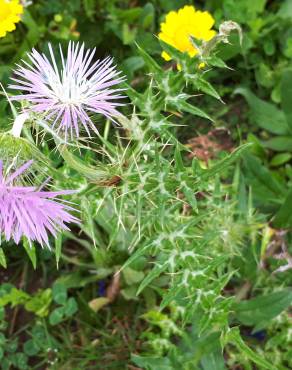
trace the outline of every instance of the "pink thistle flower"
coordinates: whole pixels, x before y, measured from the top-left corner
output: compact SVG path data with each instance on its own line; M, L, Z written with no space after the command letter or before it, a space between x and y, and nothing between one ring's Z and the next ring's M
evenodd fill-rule
M80 136L80 126L85 129L90 138L90 129L97 133L97 129L90 118L90 114L99 113L112 120L120 114L116 108L124 104L116 101L124 97L118 93L124 89L114 87L124 80L113 64L113 59L109 57L103 60L98 60L92 63L96 49L84 51L84 46L70 42L67 51L67 56L65 60L60 46L60 53L62 65L59 71L51 45L49 44L50 62L46 55L38 53L34 48L28 55L32 65L23 61L24 66L19 65L15 72L18 77L12 79L16 84L10 85L10 88L23 91L25 94L13 97L14 100L26 100L31 103L30 109L39 113L43 113L43 118L57 134L62 133L66 141L69 133L71 138Z
M27 162L10 175L5 178L3 174L3 162L0 160L0 237L2 233L7 241L13 239L17 245L24 235L30 243L36 241L43 245L49 246L48 234L51 233L56 239L58 231L69 230L65 223L76 222L78 223L78 219L71 215L68 211L74 211L69 202L61 201L57 197L61 195L67 195L75 192L69 190L56 192L44 191L35 187L16 185L16 181L31 165L33 161Z

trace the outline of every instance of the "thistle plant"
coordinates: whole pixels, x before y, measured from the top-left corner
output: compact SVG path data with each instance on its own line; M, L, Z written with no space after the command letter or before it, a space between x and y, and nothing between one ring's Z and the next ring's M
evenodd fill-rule
M165 59L175 61L179 69L161 66L144 50L138 46L138 51L144 62L146 70L138 89L126 84L110 58L94 62L94 51L85 51L85 46L69 43L66 57L60 48L60 60L49 45L50 58L34 50L28 54L31 64L25 62L15 70L14 84L9 87L24 92L12 97L13 101L21 101L28 117L24 124L29 130L28 137L34 141L34 133L31 129L33 120L54 136L56 153L61 155L59 172L82 183L76 197L80 211L80 229L85 238L78 238L69 231L67 224L79 222L73 214L74 208L70 203L59 201L59 196L73 194L66 190L51 192L16 182L31 164L30 160L10 175L1 175L0 192L1 231L7 241L13 239L17 244L24 235L31 243L36 241L43 245L49 245L48 233L57 238L58 251L57 262L61 254L62 236L71 239L89 251L92 261L78 262L78 266L97 273L99 267L108 268L117 275L136 270L142 265L144 270L129 291L122 292L127 298L152 291L157 309L162 311L170 306L179 307L181 314L175 318L177 327L194 325L197 339L201 336L214 336L216 350L224 343L240 343L237 334L230 330L230 314L235 300L224 291L234 273L230 264L242 243L233 243L235 233L240 242L245 234L250 240L259 227L254 220L252 209L248 209L248 217L237 208L237 199L230 189L231 185L221 185L220 178L246 149L246 144L221 159L204 165L196 158L190 160L187 155L188 148L176 138L181 126L197 120L212 121L211 117L197 104L195 93L203 92L219 100L220 96L208 80L208 68L217 67L226 68L225 64L213 53L217 42L226 40L227 35L214 44L215 32L212 28L214 21L210 14L198 12L191 6L168 15L159 36ZM119 111L122 89L135 107L134 114L122 115ZM90 137L92 130L96 135L94 143L87 141L87 147L98 150L87 150L77 144L83 130ZM200 28L184 27L188 16L202 24ZM179 37L183 45L175 43L175 19L180 19ZM107 121L101 125L103 132L95 124L95 113L100 115ZM267 366L266 362L247 352L254 362ZM109 121L118 121L120 130L112 129ZM193 38L197 38L206 53L197 48ZM101 168L110 176L100 181ZM129 107L121 107L122 113L129 113ZM65 189L64 182L60 177L57 182ZM66 242L62 250L66 259ZM175 333L181 335L182 331L178 329ZM198 354L198 364L202 360ZM51 155L49 148L46 156Z

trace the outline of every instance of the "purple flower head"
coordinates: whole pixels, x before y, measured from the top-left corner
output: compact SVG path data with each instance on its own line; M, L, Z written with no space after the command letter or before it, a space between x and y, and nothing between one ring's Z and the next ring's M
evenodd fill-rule
M32 161L27 162L10 175L5 178L3 172L3 162L0 160L0 237L2 233L7 241L13 239L17 245L23 235L28 239L29 243L36 241L43 245L49 246L48 234L51 233L55 238L58 232L64 230L69 230L65 223L78 222L77 218L71 215L68 211L75 210L65 201L61 202L57 197L61 195L66 195L75 192L69 190L56 192L44 191L35 187L23 186L17 183L19 177L31 166Z
M68 48L66 60L61 49L60 53L62 65L59 70L51 45L49 43L50 61L45 54L38 53L35 49L28 55L31 65L23 61L24 66L19 66L15 71L17 78L12 79L16 84L10 85L10 88L23 91L25 94L13 97L14 100L28 100L31 104L30 109L43 114L43 118L57 134L63 135L66 141L69 134L72 139L80 136L80 128L84 128L90 137L90 129L97 133L97 130L90 117L93 114L98 113L114 121L114 117L120 115L116 108L123 105L116 100L123 98L120 93L123 89L115 87L124 80L113 64L113 59L109 57L103 60L93 61L95 50L84 50L84 44L80 45L70 42Z

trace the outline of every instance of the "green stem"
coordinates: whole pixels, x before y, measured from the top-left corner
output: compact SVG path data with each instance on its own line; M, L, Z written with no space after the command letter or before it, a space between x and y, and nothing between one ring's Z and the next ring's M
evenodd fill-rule
M73 154L69 152L66 146L67 145L60 144L56 146L58 146L59 152L65 161L70 167L86 177L87 178L93 181L103 181L107 179L110 175L106 170L98 168L94 168L90 166L86 165L77 157Z

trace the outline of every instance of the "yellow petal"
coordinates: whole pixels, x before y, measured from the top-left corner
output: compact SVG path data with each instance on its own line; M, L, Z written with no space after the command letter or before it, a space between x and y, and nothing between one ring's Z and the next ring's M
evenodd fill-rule
M164 50L161 55L163 59L167 60L165 61L170 61L171 59L172 58L168 55L170 54L167 54Z
M197 11L194 6L187 5L177 11L172 11L167 14L164 22L160 23L161 31L158 36L162 40L182 52L187 52L193 58L198 52L190 40L190 36L203 41L209 41L216 35L216 31L211 29L215 21L211 14L206 11ZM166 59L166 52L162 58ZM168 61L170 57L168 54Z
M21 20L20 16L23 12L23 7L20 2L19 0L14 0L8 1L4 0L0 0L0 37L5 37L8 31L9 32L14 31L16 28L15 24L19 22Z

